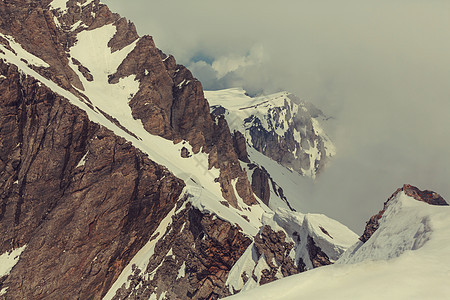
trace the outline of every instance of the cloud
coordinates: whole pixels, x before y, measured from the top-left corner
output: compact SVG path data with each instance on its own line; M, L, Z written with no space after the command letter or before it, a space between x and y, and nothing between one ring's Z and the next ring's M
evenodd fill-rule
M212 64L212 68L217 72L217 79L221 79L226 75L232 72L236 72L236 71L241 69L246 68L260 64L263 62L263 49L260 45L259 47L253 47L248 55L241 56L234 54L226 56L222 56L214 60Z
M141 34L153 34L156 43L163 51L174 54L178 62L187 65L209 90L241 85L251 92L288 90L313 103L335 119L328 129L338 147L338 155L310 190L305 192L310 199L303 210L326 213L360 232L365 220L380 209L388 196L405 182L434 190L450 200L450 51L450 2L438 0L371 0L265 1L240 1L234 0L223 2L200 0L145 1L139 0L128 1L110 0L105 2L117 11L135 22Z

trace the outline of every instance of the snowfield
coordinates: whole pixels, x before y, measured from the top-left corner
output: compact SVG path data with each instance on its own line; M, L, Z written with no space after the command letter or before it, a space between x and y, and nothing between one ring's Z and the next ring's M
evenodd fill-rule
M296 275L247 291L238 294L226 299L306 299L310 298L323 299L450 299L450 206L434 206L415 200L400 192L388 207L380 221L380 227L363 246L359 241L351 248L333 265L322 267Z

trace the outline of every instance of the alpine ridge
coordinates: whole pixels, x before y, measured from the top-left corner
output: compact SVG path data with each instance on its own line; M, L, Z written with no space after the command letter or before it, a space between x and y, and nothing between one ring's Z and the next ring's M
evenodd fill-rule
M412 185L405 185L400 188L386 201L383 209L369 220L364 235L343 253L334 265L326 266L276 281L249 291L246 291L226 299L298 299L299 295L303 297L316 297L322 299L379 299L383 297L387 299L447 299L450 292L450 288L447 284L450 272L448 252L450 248L449 238L449 207L446 201L436 193L431 191L422 191ZM374 223L376 218L376 229L372 231ZM369 235L368 228L372 228Z

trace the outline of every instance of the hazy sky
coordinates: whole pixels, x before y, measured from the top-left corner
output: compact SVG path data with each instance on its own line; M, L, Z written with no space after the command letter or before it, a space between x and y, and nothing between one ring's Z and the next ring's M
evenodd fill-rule
M113 10L136 23L139 34L152 34L158 47L167 53L173 54L178 62L188 66L202 82L205 89L213 89L242 86L251 92L271 92L286 89L311 102L335 118L329 132L337 146L338 154L316 183L312 192L307 195L312 199L304 211L324 213L340 221L360 233L369 217L381 209L383 203L402 183L410 183L422 189L432 189L450 201L450 0L315 0L277 1L151 0L102 0Z

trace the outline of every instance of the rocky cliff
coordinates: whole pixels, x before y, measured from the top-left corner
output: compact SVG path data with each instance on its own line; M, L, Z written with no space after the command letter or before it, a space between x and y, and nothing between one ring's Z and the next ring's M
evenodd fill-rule
M123 139L88 119L86 113L70 104L34 79L18 72L17 67L0 63L2 78L0 84L1 97L0 112L0 175L1 201L0 222L1 233L0 253L27 245L26 249L9 276L0 283L7 288L7 297L14 299L100 298L119 275L123 268L150 237L150 235L179 199L184 183L165 168L152 162L139 150Z

